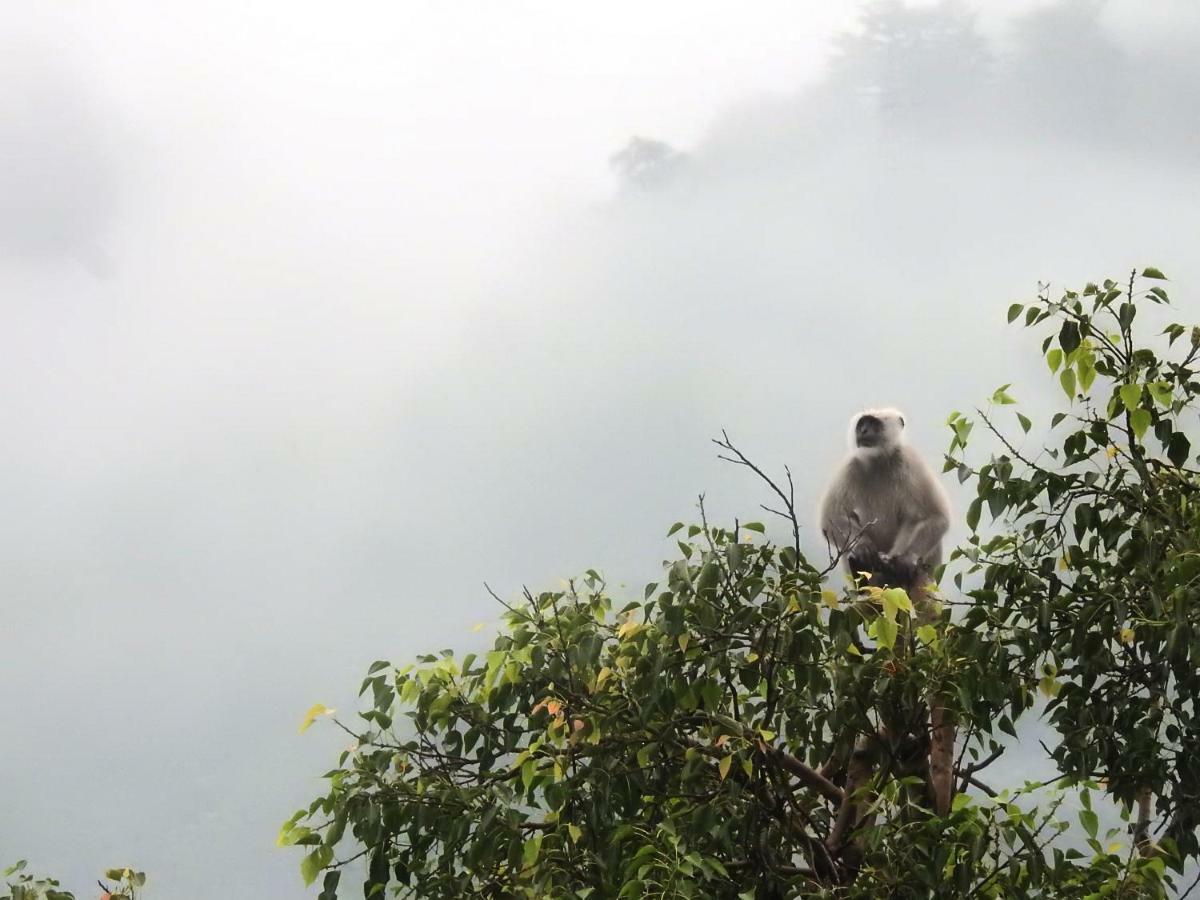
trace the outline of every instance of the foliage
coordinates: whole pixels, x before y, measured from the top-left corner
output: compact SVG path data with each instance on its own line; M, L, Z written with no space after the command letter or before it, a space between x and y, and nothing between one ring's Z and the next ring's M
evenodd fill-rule
M449 649L401 667L375 661L360 688L370 701L354 727L335 720L355 741L326 776L329 790L283 824L278 843L302 847L304 882L323 878L322 900L338 897L346 862L365 857L365 896L617 898L626 897L1110 897L1163 896L1184 860L1196 856L1196 725L1192 710L1200 651L1195 624L1200 532L1188 440L1179 421L1198 387L1191 368L1200 337L1173 357L1135 345L1132 327L1139 307L1168 299L1160 287L1136 293L1132 279L1124 293L1111 282L1009 311L1032 327L1053 325L1043 350L1072 407L1051 424L1072 423L1061 448L1025 452L995 426L996 408L1016 404L1007 384L977 416L999 440L997 452L978 463L968 459L974 420L954 413L947 468L977 486L968 545L955 552L954 598L882 586L832 591L826 583L838 560L820 569L802 555L790 481L782 490L725 439L718 442L730 459L763 475L791 529L790 543L772 543L759 522L721 527L707 522L671 527L680 551L638 601L619 602L597 572L510 606L491 651L458 658ZM1049 750L1063 777L998 792L979 773L1005 753L1040 689L1060 741ZM953 803L943 816L933 812L931 709L957 728ZM1133 833L1102 832L1092 798L1106 795L1124 803ZM994 534L977 533L983 507L994 517ZM1186 330L1170 325L1162 342L1173 347ZM304 726L330 710L317 705ZM1083 805L1068 819L1066 800Z
M61 889L58 881L51 878L37 878L26 872L27 860L20 860L3 871L3 876L7 881L6 885L7 891L0 900L74 900L75 895ZM126 867L107 869L104 876L115 883L111 886L101 884L103 892L100 896L101 900L137 900L146 879L145 873Z

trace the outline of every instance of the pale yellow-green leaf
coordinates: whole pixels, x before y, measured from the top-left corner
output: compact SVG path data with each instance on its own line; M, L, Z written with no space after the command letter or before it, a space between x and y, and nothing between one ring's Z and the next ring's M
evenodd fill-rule
M1076 368L1078 373L1078 381L1080 389L1085 394L1089 392L1091 386L1094 382L1096 375L1096 370L1093 363L1089 360L1080 360L1077 364Z
M573 842L578 842L582 836L582 829L578 826L574 824L568 824L568 831Z
M895 622L885 617L878 617L871 624L867 633L882 646L891 649L895 642L898 632L898 628Z
M542 842L542 835L539 834L525 842L522 853L522 868L530 868L536 863L539 856Z
M322 704L318 703L312 706L307 712L299 728L299 733L304 733L314 722L319 717L333 714L337 711Z
M889 588L882 593L886 604L889 600L898 609L911 614L913 610L911 601L906 591L901 588Z
M1141 398L1142 390L1142 384L1128 384L1120 386L1119 393L1122 402L1126 409L1130 411L1137 409Z
M883 614L884 618L894 623L898 613L898 608L892 595L892 588L883 593L881 598Z
M836 609L839 605L839 599L837 595L834 591L826 589L821 591L821 597L822 603L831 609Z
M722 781L728 776L733 759L733 755L729 755L720 760L718 766L719 776Z
M688 634L681 634L678 638L678 645L681 651L686 652L690 638Z
M1076 386L1076 377L1073 369L1067 368L1062 371L1060 378L1060 384L1069 399L1073 400L1075 396Z
M1139 408L1130 413L1130 425L1136 437L1140 440L1148 429L1151 423L1151 414L1148 410Z
M935 627L931 624L920 625L916 630L917 637L924 645L931 646L937 641L937 632Z

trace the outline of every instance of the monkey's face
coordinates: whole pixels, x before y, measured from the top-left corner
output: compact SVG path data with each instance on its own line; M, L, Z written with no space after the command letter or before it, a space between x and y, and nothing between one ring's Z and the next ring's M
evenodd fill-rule
M897 410L886 409L882 410L869 410L859 414L854 421L852 432L852 447L857 451L872 451L885 452L896 447L900 444L904 423L904 417Z

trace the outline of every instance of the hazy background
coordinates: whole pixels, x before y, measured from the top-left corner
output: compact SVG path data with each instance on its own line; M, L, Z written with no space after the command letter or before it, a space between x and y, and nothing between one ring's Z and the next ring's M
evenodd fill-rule
M1008 303L1032 296L1039 280L1076 284L1152 264L1167 271L1182 320L1196 320L1200 202L1200 10L1192 2L976 2L956 4L748 3L402 3L21 4L6 8L0 31L0 414L0 589L0 864L22 855L83 893L106 864L146 868L154 898L299 896L298 854L272 846L280 822L314 795L342 740L330 727L295 733L313 701L349 709L369 661L484 640L471 627L497 618L482 581L506 595L596 566L638 594L673 545L662 536L707 491L712 516L746 518L766 496L747 474L717 461L709 439L723 427L764 467L793 466L806 510L842 451L845 420L859 405L904 405L915 441L934 457L947 442L940 422L1005 383L1036 412L1051 387L1031 336L1003 325Z

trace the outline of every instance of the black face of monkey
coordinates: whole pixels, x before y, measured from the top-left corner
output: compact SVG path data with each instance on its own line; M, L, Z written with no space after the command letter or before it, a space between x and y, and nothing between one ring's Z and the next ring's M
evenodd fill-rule
M856 445L860 447L875 447L879 445L883 436L883 422L874 415L864 414L857 421L855 427L855 437Z

